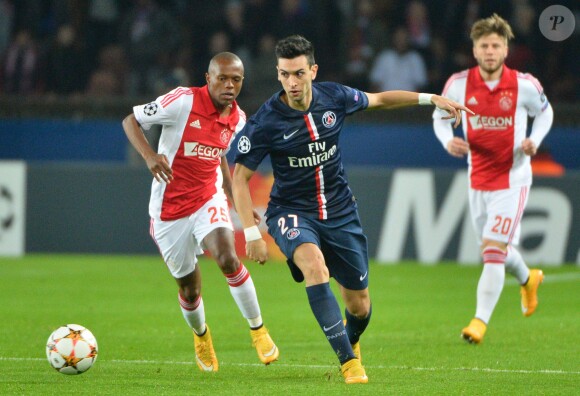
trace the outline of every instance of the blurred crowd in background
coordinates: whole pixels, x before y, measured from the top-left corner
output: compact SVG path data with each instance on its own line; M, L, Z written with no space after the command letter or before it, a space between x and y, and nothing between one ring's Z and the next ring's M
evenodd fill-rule
M474 21L496 12L511 23L515 35L506 64L510 67L533 74L539 78L552 102L580 102L580 45L578 15L575 33L565 41L553 42L543 37L538 28L538 19L541 11L554 2L527 0L211 0L0 0L0 95L115 96L155 97L177 86L205 85L204 74L211 56L222 51L233 51L243 59L247 72L242 96L253 95L263 101L280 88L276 78L274 47L277 39L293 34L302 34L314 43L319 70L318 81L333 80L367 91L399 89L440 93L449 74L475 65L469 31ZM578 13L577 1L557 1Z

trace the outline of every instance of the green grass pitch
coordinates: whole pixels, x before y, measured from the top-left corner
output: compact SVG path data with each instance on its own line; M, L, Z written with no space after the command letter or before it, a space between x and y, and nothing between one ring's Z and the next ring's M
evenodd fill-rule
M0 395L85 394L134 395L355 395L489 394L530 395L534 394L577 395L580 391L580 267L569 265L557 268L544 268L546 280L540 289L540 306L531 318L524 318L519 309L519 286L509 276L483 344L477 346L469 345L460 340L459 333L474 314L475 294L480 268L446 263L436 266L422 266L411 262L389 267L371 263L370 284L373 312L371 323L361 341L362 358L370 381L365 385L344 385L337 361L310 311L303 285L294 283L285 264L272 261L263 266L247 262L258 292L264 320L281 352L279 361L269 366L261 365L252 347L247 324L237 309L224 279L212 261L202 259L203 292L207 320L211 328L221 370L216 373L203 373L198 370L193 357L193 338L182 317L177 301L177 288L159 257L147 256L31 255L18 259L0 258ZM81 376L66 376L52 369L45 358L45 343L50 333L59 325L76 322L87 327L96 335L99 345L99 356L94 366Z

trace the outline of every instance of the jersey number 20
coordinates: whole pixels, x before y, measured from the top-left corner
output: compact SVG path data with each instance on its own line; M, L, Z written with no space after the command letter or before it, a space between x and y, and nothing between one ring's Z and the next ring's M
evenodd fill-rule
M505 218L500 217L502 216L496 216L495 219L495 223L492 229L492 231L496 233L500 233L504 235L507 235L510 229L512 223L512 219L507 217Z

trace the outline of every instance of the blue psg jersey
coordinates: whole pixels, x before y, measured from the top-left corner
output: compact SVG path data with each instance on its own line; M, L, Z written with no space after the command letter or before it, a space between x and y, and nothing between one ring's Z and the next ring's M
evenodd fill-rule
M281 91L270 98L248 121L240 133L235 161L255 171L265 156L269 154L274 175L274 183L266 216L280 209L290 210L322 220L339 217L355 209L356 204L344 171L339 144L339 139L346 116L368 108L368 98L363 92L337 83L329 82L313 83L313 97L308 111L294 110L280 100Z

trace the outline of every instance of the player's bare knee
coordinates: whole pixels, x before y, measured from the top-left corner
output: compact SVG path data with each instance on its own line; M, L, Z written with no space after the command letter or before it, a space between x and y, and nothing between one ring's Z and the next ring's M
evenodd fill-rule
M217 263L223 274L234 274L238 270L240 266L240 262L235 252L231 251L226 251L228 252L223 252L218 255L215 259Z
M364 319L370 314L371 310L371 302L368 290L368 288L361 290L350 290L345 288L341 288L342 297L345 303L346 308L350 314L360 319Z
M310 262L306 267L301 269L303 272L305 279L308 284L316 284L321 283L328 282L329 278L329 273L328 269L323 262L317 261Z
M363 319L367 318L370 314L371 310L370 309L370 304L366 305L366 304L359 306L357 310L355 312L351 312L351 314L359 319Z
M179 292L181 296L187 303L192 304L198 299L201 294L201 287L196 285L190 285L188 286L184 286L180 287Z
M503 251L507 251L508 247L507 243L503 242L486 239L485 238L482 242L481 247L481 252L482 252L487 248L497 248Z
M351 300L347 305L347 309L351 315L355 316L359 319L364 319L370 315L371 309L371 304L369 299L361 298L362 299Z

